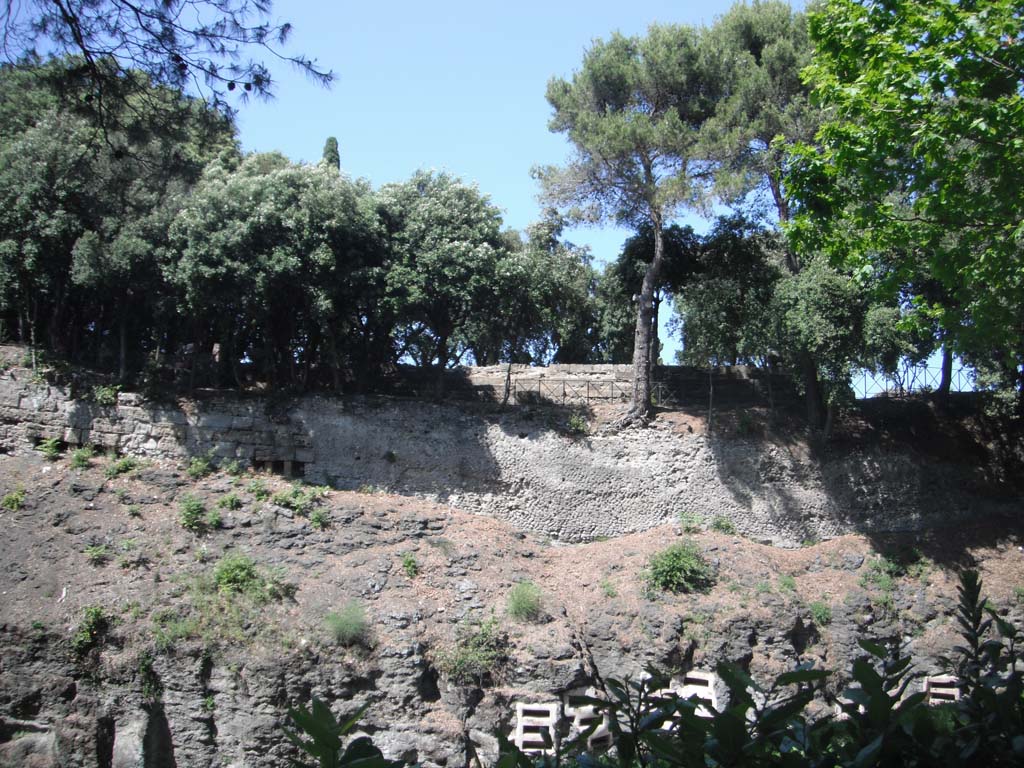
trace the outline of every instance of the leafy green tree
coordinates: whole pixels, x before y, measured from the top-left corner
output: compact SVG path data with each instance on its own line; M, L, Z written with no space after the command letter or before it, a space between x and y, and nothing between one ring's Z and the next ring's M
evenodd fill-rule
M463 355L466 347L459 344L460 335L478 313L485 312L495 296L497 265L506 252L507 241L501 237L501 214L477 188L447 174L419 171L407 182L385 186L380 192L381 208L387 223L392 260L387 275L387 304L396 317L397 356L409 355L423 366L433 365L437 372L437 393L443 393L444 369Z
M330 136L325 142L322 155L322 161L329 166L340 171L340 156L338 142L336 137Z
M612 220L635 227L650 226L655 247L640 288L634 339L634 385L630 420L645 416L650 406L651 378L651 334L654 300L665 258L663 230L680 205L695 205L703 198L702 165L696 150L700 128L712 113L719 94L721 62L711 49L702 46L699 31L688 27L654 25L642 39L615 34L606 41L598 41L586 52L581 69L569 81L556 78L548 84L547 97L554 110L550 130L567 135L576 152L566 168L543 168L536 171L548 198L571 212L575 218L593 221Z
M587 252L561 240L563 221L553 210L547 210L543 219L527 228L525 242L515 233L505 233L507 247L499 254L495 275L495 294L487 306L475 315L463 333L477 364L491 364L503 361L519 363L588 362L595 344L594 325L595 306L592 291L594 276Z
M369 322L365 314L374 312L365 300L383 293L383 247L373 197L366 185L351 181L328 166L291 165L281 154L248 155L236 169L230 164L213 163L172 225L171 234L178 256L167 267L168 278L182 291L185 313L192 320L191 333L196 348L206 350L219 344L221 367L229 366L238 384L243 383L238 363L243 357L253 360L269 383L308 385L324 367L335 386L354 376L353 363L359 360L362 335Z
M0 134L4 159L0 177L0 274L6 285L0 300L0 311L15 319L21 340L43 342L58 353L106 367L111 359L123 379L131 366L137 368L154 333L157 317L169 309L157 262L166 246L167 224L182 197L214 154L234 151L233 125L220 115L170 90L149 86L147 97L128 97L118 115L118 129L101 130L78 108L85 83L71 84L63 77L66 62L53 62L35 69L4 67L0 73L4 96L0 101ZM133 72L141 87L146 78Z
M683 343L678 359L692 365L763 362L778 351L780 343L778 318L771 312L776 288L782 273L779 239L774 233L739 216L720 218L708 235L701 239L697 263L685 290L677 301L675 324L680 330Z
M801 242L827 249L834 259L850 261L856 269L873 270L880 254L885 256L896 283L907 287L924 276L937 282L943 290L920 298L958 352L1002 366L1005 385L1021 387L1024 368L1024 275L1019 247L1024 233L1024 196L1019 180L1024 177L1024 50L1019 3L1008 0L911 2L899 0L884 3L829 0L811 15L811 33L817 52L806 75L831 117L819 132L820 149L805 148L793 179L801 186L801 218L793 233Z

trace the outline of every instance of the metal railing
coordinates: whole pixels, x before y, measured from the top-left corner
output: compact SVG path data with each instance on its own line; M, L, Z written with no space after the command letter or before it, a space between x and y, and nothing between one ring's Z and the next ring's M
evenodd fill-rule
M941 367L935 366L903 364L894 375L877 374L864 370L854 374L850 382L856 398L861 399L880 396L900 396L911 393L938 389L941 379ZM952 370L950 390L956 392L976 391L975 379L973 370L962 365Z
M533 380L513 380L512 385L512 401L519 404L539 403L586 404L593 402L626 402L632 397L632 383L628 381L581 381L577 379L537 379Z

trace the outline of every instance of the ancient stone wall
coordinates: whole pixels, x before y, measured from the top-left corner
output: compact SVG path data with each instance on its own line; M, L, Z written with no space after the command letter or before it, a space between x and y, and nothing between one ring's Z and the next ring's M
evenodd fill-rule
M139 456L176 460L208 452L223 459L233 458L339 488L374 487L443 501L462 509L507 520L515 526L567 541L582 541L647 529L689 513L705 519L726 518L748 536L788 546L849 532L916 530L967 515L1019 514L1019 504L990 493L977 466L918 459L909 453L880 449L836 450L821 458L757 438L715 437L676 431L665 425L608 435L574 436L565 433L559 412L540 408L494 412L462 406L402 400L335 399L313 396L282 402L261 398L218 397L165 404L147 403L137 394L120 394L117 406L106 407L69 398L60 388L28 382L26 372L15 370L0 377L0 444L9 451L27 451L42 438L57 437L71 444L96 444Z

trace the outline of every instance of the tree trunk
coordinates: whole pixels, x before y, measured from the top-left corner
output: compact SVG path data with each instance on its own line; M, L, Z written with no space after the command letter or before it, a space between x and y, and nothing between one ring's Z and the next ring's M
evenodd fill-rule
M948 400L951 389L951 385L953 361L953 352L950 346L944 342L942 348L942 354L941 373L940 380L936 394L939 402L944 405Z
M808 352L802 352L800 359L800 364L804 385L808 425L815 431L822 429L825 419L825 409L820 384L818 380L816 364Z
M655 246L654 258L645 271L639 302L634 341L632 405L627 419L632 420L645 417L649 413L651 394L651 343L655 293L660 276L664 257L662 225L660 214L654 214L652 218Z
M445 378L446 366L448 358L448 335L438 337L437 346L437 375L435 385L435 395L438 400L443 399L445 388Z
M127 376L127 356L128 352L127 348L128 344L127 337L127 321L126 314L123 310L119 325L119 348L118 379L119 383L124 384Z

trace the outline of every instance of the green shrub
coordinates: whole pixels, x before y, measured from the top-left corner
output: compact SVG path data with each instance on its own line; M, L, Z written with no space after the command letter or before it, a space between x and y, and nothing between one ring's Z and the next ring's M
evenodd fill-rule
M147 652L143 652L139 657L137 669L142 697L146 703L151 704L158 702L162 698L163 690L163 685L155 671L153 657Z
M415 557L411 552L407 552L402 555L402 567L404 572L409 579L413 579L419 574L419 567Z
M607 577L606 577L601 580L599 585L604 596L608 598L614 598L618 596L618 591L614 583Z
M129 516L135 518L139 518L142 516L141 507L137 504L132 504L127 507L127 512Z
M87 546L83 552L91 565L98 566L105 564L109 560L110 554L108 547L104 544Z
M826 626L832 622L832 608L826 603L817 601L810 603L809 608L813 622L819 627Z
M222 463L220 469L227 474L233 477L239 477L244 473L244 469L241 463L236 459L232 459L232 460Z
M114 460L105 469L104 474L109 480L131 472L139 467L139 463L137 459L129 456Z
M737 530L734 523L729 518L722 516L716 516L712 521L710 527L714 531L725 534L735 534Z
M0 502L0 507L6 510L14 512L19 511L24 505L26 497L26 492L24 488L20 487L6 494Z
M89 446L84 446L72 452L70 460L71 467L74 469L88 469L91 465L91 460L94 454L93 449Z
M691 511L685 510L679 512L678 518L681 529L686 533L697 533L703 530L703 520L700 515Z
M685 541L673 545L652 556L649 562L646 578L650 588L674 593L708 592L715 582L715 575L713 569L703 556L698 546L693 541Z
M500 631L496 617L492 617L479 624L465 623L460 625L456 632L456 640L453 646L438 653L435 659L435 664L440 672L455 684L483 683L484 678L495 673L506 660L508 643L507 637Z
M198 456L195 456L190 459L186 472L194 480L201 479L211 474L214 469L212 452Z
M778 586L780 591L792 593L796 592L797 585L794 577L790 575L781 575L778 580Z
M353 600L348 602L338 611L329 612L324 618L324 622L334 642L340 645L348 647L364 643L367 635L368 625L365 610L360 602Z
M242 508L243 504L242 500L236 493L232 492L220 498L217 503L218 508L234 511Z
M85 608L83 612L83 617L71 641L72 647L76 654L80 656L84 655L90 650L99 644L109 629L110 619L102 607L93 605Z
M214 583L219 592L226 593L242 593L252 595L258 595L264 591L264 580L260 575L255 562L252 558L240 553L225 555L214 568Z
M179 510L178 519L183 528L194 533L201 533L205 528L206 524L205 520L206 510L205 506L201 500L186 493L181 499L179 506Z
M62 441L58 438L53 438L43 439L36 447L36 450L40 451L48 461L56 461L61 457L62 451Z
M568 418L566 425L567 432L572 435L586 435L590 429L585 415L579 411L574 411Z
M120 387L116 385L107 386L101 385L97 385L92 388L91 393L91 400L98 405L107 407L117 405Z
M320 500L326 496L330 489L325 486L310 486L295 484L287 490L277 492L271 498L272 503L291 510L302 517L308 517Z
M330 522L329 516L327 512L321 508L316 508L310 513L309 520L312 527L318 530L324 530L329 526Z
M254 496L255 499L259 501L264 501L270 498L270 492L265 481L259 478L255 478L247 485L247 491Z
M212 509L205 515L204 522L206 528L213 530L221 528L223 522L221 514L218 509Z
M508 595L507 610L509 616L518 621L536 621L542 616L541 601L541 591L532 581L520 581L512 587Z

